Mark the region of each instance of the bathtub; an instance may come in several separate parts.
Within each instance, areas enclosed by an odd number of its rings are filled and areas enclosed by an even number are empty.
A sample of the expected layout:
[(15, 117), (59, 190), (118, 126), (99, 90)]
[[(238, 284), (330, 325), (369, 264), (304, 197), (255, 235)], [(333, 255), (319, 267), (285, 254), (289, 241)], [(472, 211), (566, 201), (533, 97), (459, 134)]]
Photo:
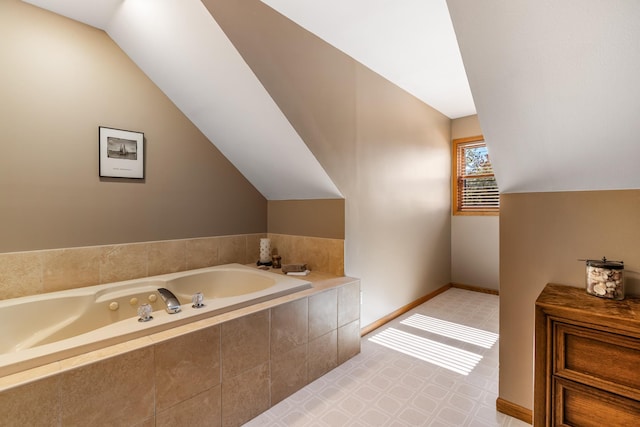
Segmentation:
[[(238, 264), (224, 265), (88, 287), (0, 301), (0, 376), (6, 375), (129, 340), (289, 294), (311, 288), (311, 282)], [(181, 302), (181, 311), (174, 314), (166, 313), (164, 302), (158, 293), (157, 288), (168, 288)], [(138, 322), (137, 307), (145, 303), (151, 304), (153, 320), (145, 322)], [(192, 308), (192, 295), (201, 291), (204, 296), (204, 308)]]

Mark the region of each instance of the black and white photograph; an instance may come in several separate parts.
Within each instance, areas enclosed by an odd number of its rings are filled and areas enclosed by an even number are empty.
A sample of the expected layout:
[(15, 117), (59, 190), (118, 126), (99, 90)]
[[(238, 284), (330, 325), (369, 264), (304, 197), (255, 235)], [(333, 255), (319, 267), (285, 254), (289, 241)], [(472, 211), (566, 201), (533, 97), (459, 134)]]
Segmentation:
[(136, 141), (132, 140), (113, 137), (107, 137), (107, 155), (109, 158), (124, 159), (133, 160), (137, 160), (137, 145)]
[(99, 131), (99, 177), (144, 179), (144, 133), (104, 127), (100, 126)]

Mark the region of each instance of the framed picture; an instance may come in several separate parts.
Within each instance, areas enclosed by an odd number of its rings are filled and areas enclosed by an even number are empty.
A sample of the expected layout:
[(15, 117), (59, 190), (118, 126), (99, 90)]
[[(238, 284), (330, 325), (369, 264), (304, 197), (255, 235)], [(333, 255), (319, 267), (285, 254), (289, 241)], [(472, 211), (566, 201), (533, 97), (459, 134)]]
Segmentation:
[(99, 176), (104, 177), (144, 179), (144, 134), (140, 132), (130, 131), (110, 128), (99, 126)]

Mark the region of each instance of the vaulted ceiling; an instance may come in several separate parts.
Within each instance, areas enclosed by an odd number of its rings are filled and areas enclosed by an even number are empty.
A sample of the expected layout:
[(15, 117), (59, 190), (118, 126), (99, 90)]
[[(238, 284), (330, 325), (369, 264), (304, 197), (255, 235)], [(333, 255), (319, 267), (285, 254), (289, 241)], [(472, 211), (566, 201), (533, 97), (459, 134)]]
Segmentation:
[(501, 192), (536, 192), (578, 190), (640, 189), (640, 170), (637, 165), (640, 154), (640, 82), (640, 2), (633, 0), (487, 0), (483, 1), (447, 0), (484, 134), (488, 144)]
[(265, 3), (314, 34), (415, 96), (450, 118), (457, 118), (475, 114), (475, 108), (457, 43), (453, 27), (445, 0), (405, 0), (401, 1), (341, 0), (261, 0)]
[[(502, 192), (554, 191), (640, 188), (640, 175), (636, 167), (640, 152), (639, 134), (640, 88), (636, 78), (640, 73), (640, 3), (634, 0), (519, 0), (507, 2), (500, 0), (411, 0), (400, 2), (360, 0), (263, 0), (266, 4), (452, 119), (474, 113), (476, 107)], [(24, 0), (104, 30), (268, 199), (292, 199), (340, 197), (340, 192), (199, 0), (166, 0), (158, 3), (140, 0), (104, 0), (95, 3), (82, 0)]]

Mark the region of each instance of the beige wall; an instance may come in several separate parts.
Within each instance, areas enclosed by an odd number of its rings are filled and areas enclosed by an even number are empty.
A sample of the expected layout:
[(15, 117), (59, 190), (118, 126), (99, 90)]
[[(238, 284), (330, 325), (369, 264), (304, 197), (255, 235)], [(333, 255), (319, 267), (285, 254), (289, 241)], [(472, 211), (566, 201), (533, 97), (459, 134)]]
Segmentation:
[(495, 216), (452, 216), (451, 241), (452, 272), (451, 282), (490, 289), (499, 290), (499, 218)]
[(268, 201), (267, 208), (267, 224), (269, 233), (339, 239), (344, 239), (345, 219), (345, 199), (321, 199), (319, 200), (282, 200)]
[(479, 120), (478, 115), (473, 115), (459, 118), (451, 120), (451, 135), (452, 139), (456, 139), (469, 137), (481, 135), (483, 134), (480, 124)]
[(272, 253), (280, 255), (282, 264), (305, 263), (311, 270), (326, 272), (340, 276), (344, 275), (345, 203), (344, 199), (322, 199), (320, 200), (281, 200), (268, 202), (268, 236), (271, 240)]
[[(499, 216), (463, 216), (457, 215), (452, 217), (451, 232), (451, 259), (452, 265), (451, 278), (452, 282), (498, 290), (499, 286)], [(451, 134), (452, 139), (466, 138), (483, 134), (477, 115), (451, 120)]]
[[(266, 201), (248, 182), (168, 99), (129, 59), (104, 32), (15, 0), (3, 0), (0, 4), (0, 25), (3, 41), (0, 45), (1, 76), (0, 81), (0, 145), (2, 149), (0, 160), (0, 252), (148, 241), (193, 237), (266, 232)], [(146, 144), (146, 179), (142, 181), (98, 179), (98, 125), (144, 132)]]
[(239, 51), (345, 197), (345, 274), (360, 278), (363, 292), (362, 321), (363, 326), (449, 282), (451, 273), (450, 246), (450, 123), (449, 119), (274, 11), (260, 1), (204, 0), (205, 5)]
[(503, 194), (501, 198), (500, 233), (500, 397), (527, 408), (532, 408), (533, 390), (533, 360), (534, 304), (537, 297), (547, 283), (551, 282), (583, 287), (585, 263), (577, 259), (598, 259), (604, 256), (613, 260), (625, 261), (627, 293), (640, 294), (640, 200), (640, 190), (623, 191), (607, 191)]

